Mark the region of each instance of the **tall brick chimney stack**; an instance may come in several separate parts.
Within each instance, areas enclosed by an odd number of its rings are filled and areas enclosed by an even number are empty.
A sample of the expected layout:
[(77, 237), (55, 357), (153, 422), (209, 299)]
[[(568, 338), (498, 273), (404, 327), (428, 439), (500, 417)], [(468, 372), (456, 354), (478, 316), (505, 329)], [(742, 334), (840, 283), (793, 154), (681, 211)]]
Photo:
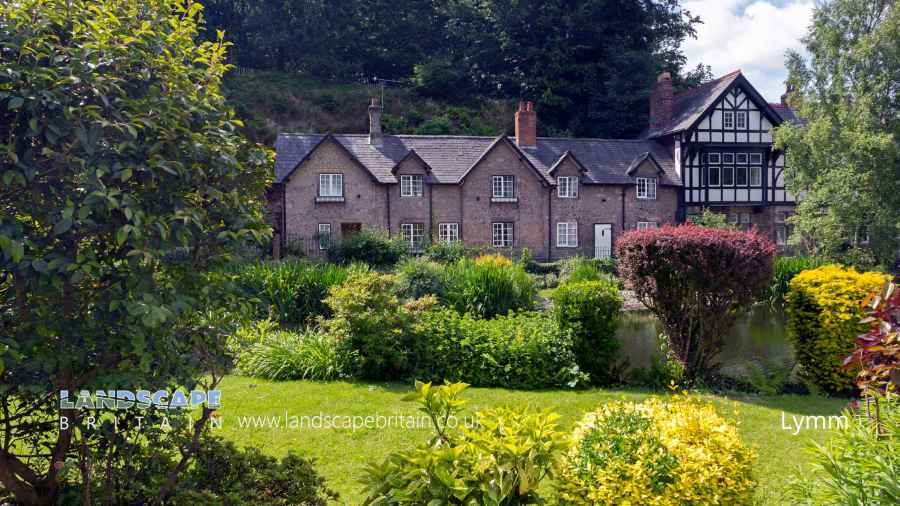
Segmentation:
[(517, 112), (515, 114), (515, 133), (517, 145), (521, 147), (532, 147), (536, 146), (536, 137), (537, 117), (533, 107), (533, 102), (520, 102)]
[(650, 93), (650, 128), (657, 128), (671, 121), (673, 109), (673, 88), (671, 76), (669, 72), (663, 72), (658, 77), (657, 81), (653, 86)]
[(371, 103), (368, 108), (369, 120), (369, 144), (373, 146), (380, 147), (383, 145), (383, 137), (381, 123), (381, 107), (379, 103), (379, 99), (373, 97)]

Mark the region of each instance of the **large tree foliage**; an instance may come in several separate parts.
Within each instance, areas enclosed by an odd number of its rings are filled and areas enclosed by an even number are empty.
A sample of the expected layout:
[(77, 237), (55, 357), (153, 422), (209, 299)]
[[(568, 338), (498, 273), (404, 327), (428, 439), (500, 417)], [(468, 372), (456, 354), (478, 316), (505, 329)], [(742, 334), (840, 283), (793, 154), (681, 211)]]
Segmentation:
[[(203, 267), (226, 254), (234, 245), (266, 236), (261, 205), (267, 162), (265, 151), (246, 144), (235, 132), (239, 124), (225, 105), (218, 86), (226, 67), (223, 41), (197, 43), (201, 6), (188, 0), (21, 0), (0, 4), (0, 274), (0, 484), (24, 504), (52, 504), (61, 492), (71, 460), (85, 462), (92, 451), (108, 451), (111, 441), (89, 427), (74, 428), (87, 413), (60, 409), (58, 391), (191, 387), (202, 374), (217, 378), (222, 371), (220, 323), (227, 312), (203, 309)], [(182, 451), (184, 457), (160, 485), (160, 498), (169, 494), (198, 442), (195, 436)], [(89, 489), (90, 462), (80, 469)], [(62, 415), (72, 422), (65, 428), (57, 422)]]
[(621, 136), (636, 135), (646, 126), (647, 94), (658, 73), (666, 69), (676, 77), (676, 85), (690, 84), (709, 77), (704, 66), (685, 73), (681, 42), (694, 34), (694, 26), (699, 20), (681, 9), (679, 0), (592, 0), (573, 2), (558, 0), (451, 0), (443, 3), (426, 0), (349, 0), (340, 2), (271, 0), (208, 0), (211, 26), (221, 28), (240, 45), (233, 55), (240, 66), (291, 71), (318, 78), (365, 81), (375, 77), (405, 80), (411, 78), (422, 93), (464, 101), (483, 96), (533, 100), (539, 104), (542, 128), (550, 134)]
[(795, 194), (803, 195), (795, 219), (797, 238), (812, 246), (817, 253), (839, 259), (857, 260), (861, 254), (884, 264), (895, 260), (900, 230), (900, 12), (892, 0), (832, 0), (816, 7), (810, 30), (804, 41), (810, 54), (808, 62), (795, 52), (788, 55), (789, 85), (795, 90), (788, 99), (803, 121), (798, 124), (785, 124), (776, 130), (776, 146), (787, 149), (791, 170), (788, 184)]

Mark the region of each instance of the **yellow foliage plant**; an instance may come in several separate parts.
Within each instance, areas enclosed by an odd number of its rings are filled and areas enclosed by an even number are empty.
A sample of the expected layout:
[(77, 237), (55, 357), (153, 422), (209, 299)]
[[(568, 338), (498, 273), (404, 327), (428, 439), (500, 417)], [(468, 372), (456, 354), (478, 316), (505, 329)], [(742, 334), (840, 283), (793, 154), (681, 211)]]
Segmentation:
[(843, 367), (844, 360), (853, 352), (856, 336), (865, 331), (866, 326), (859, 321), (865, 316), (865, 302), (870, 295), (879, 291), (891, 277), (875, 272), (858, 272), (852, 268), (846, 269), (838, 265), (827, 265), (814, 269), (802, 271), (791, 280), (789, 292), (785, 296), (789, 335), (794, 347), (796, 357), (802, 368), (803, 377), (820, 389), (831, 394), (851, 394), (855, 392), (855, 381), (856, 373)]
[(489, 265), (499, 267), (507, 267), (512, 265), (513, 263), (508, 257), (498, 254), (486, 254), (478, 256), (475, 260), (475, 265)]
[(602, 405), (586, 415), (576, 427), (569, 441), (569, 449), (559, 465), (557, 485), (560, 503), (566, 505), (669, 506), (682, 505), (751, 505), (755, 482), (751, 475), (753, 452), (741, 443), (735, 427), (719, 415), (712, 405), (687, 395), (677, 395), (667, 399), (651, 398), (639, 404), (616, 401)]

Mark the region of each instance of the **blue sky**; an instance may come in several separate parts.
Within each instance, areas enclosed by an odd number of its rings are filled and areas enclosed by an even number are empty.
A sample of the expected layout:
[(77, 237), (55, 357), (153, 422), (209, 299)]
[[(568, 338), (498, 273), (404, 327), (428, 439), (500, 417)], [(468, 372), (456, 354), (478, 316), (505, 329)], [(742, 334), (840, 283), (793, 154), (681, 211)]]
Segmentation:
[(804, 36), (811, 21), (813, 0), (686, 0), (683, 5), (691, 14), (700, 16), (704, 24), (697, 26), (697, 39), (686, 40), (684, 47), (690, 69), (700, 63), (710, 65), (715, 76), (719, 76), (740, 68), (744, 74), (763, 96), (771, 102), (777, 102), (783, 92), (786, 73), (784, 66), (784, 54), (788, 49), (803, 50), (800, 38)]

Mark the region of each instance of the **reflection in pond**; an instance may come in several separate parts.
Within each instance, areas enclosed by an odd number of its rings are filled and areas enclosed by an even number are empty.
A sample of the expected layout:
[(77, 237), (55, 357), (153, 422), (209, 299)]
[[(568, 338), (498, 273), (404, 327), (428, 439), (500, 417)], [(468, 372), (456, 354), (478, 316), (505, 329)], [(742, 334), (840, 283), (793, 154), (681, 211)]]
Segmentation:
[[(782, 361), (790, 358), (792, 353), (787, 334), (785, 314), (781, 308), (772, 308), (765, 304), (758, 304), (745, 316), (738, 320), (735, 326), (725, 338), (725, 345), (719, 359), (723, 366), (742, 366), (748, 359), (761, 358), (767, 361)], [(632, 367), (650, 367), (652, 355), (661, 355), (657, 337), (662, 329), (655, 317), (647, 311), (630, 311), (621, 313), (622, 320), (617, 336), (621, 342), (620, 357), (628, 359)]]

